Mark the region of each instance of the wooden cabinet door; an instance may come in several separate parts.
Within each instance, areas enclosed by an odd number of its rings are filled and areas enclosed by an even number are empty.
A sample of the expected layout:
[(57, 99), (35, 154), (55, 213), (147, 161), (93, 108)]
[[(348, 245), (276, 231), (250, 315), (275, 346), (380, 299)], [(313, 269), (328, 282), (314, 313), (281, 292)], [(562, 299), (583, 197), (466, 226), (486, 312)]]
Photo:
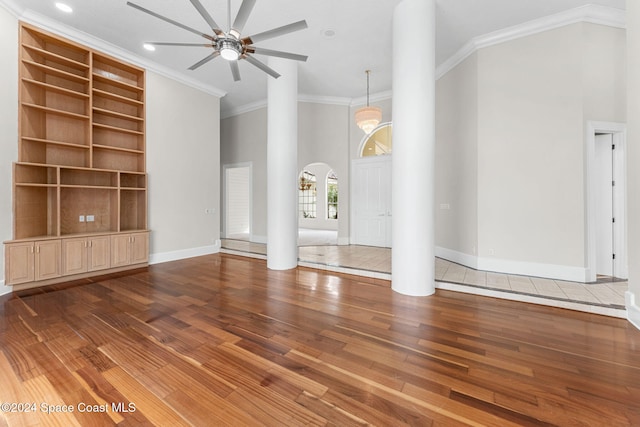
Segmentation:
[(61, 276), (61, 240), (51, 240), (49, 241), (45, 241), (35, 242), (35, 280), (44, 280), (59, 277)]
[(131, 237), (128, 233), (123, 235), (112, 235), (110, 243), (111, 261), (111, 267), (118, 267), (125, 266), (130, 264), (130, 246), (131, 248), (130, 237)]
[(68, 275), (87, 272), (87, 240), (84, 238), (79, 238), (75, 239), (62, 239), (62, 275)]
[(110, 236), (101, 236), (89, 239), (88, 244), (88, 270), (93, 271), (111, 268), (111, 240)]
[(24, 243), (16, 243), (6, 244), (5, 249), (6, 281), (6, 285), (14, 285), (34, 281), (35, 276), (34, 273), (34, 242), (26, 242)]
[(131, 259), (130, 257), (131, 264), (145, 263), (148, 262), (149, 256), (149, 233), (135, 233), (131, 235)]

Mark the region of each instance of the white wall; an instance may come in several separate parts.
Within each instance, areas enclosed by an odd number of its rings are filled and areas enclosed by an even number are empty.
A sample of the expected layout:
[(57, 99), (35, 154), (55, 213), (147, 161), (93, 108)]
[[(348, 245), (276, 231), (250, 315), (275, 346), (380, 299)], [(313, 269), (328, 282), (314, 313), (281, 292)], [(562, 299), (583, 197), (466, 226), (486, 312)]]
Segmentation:
[(252, 221), (252, 241), (266, 243), (267, 229), (267, 163), (267, 108), (259, 109), (221, 120), (220, 141), (221, 165), (243, 164), (251, 162), (252, 166)]
[(583, 97), (583, 112), (585, 121), (626, 122), (626, 52), (626, 30), (599, 25), (584, 23), (582, 27), (583, 47), (582, 55)]
[(478, 99), (479, 146), (478, 169), (479, 201), (478, 209), (479, 255), (484, 258), (576, 267), (584, 267), (584, 214), (583, 149), (582, 24), (575, 24), (479, 50)]
[(628, 119), (628, 166), (627, 170), (628, 190), (628, 229), (629, 289), (626, 295), (626, 305), (629, 319), (636, 327), (640, 329), (640, 167), (637, 167), (640, 163), (640, 3), (636, 1), (627, 1), (627, 44), (628, 63), (627, 73), (629, 77), (628, 84), (628, 95), (627, 106)]
[[(348, 227), (349, 207), (348, 203), (349, 175), (349, 106), (331, 105), (304, 102), (298, 102), (298, 165), (299, 171), (308, 164), (322, 162), (332, 167), (338, 178), (339, 186), (338, 240), (348, 244), (349, 231)], [(253, 196), (252, 241), (266, 243), (266, 209), (267, 204), (266, 163), (266, 154), (267, 112), (266, 107), (221, 120), (221, 161), (223, 165), (253, 162)], [(300, 226), (314, 226), (307, 223)]]
[(476, 256), (478, 244), (478, 185), (477, 181), (478, 171), (478, 54), (473, 54), (437, 81), (436, 88), (436, 198), (435, 202), (436, 216), (436, 243), (439, 255), (461, 263), (465, 255)]
[[(151, 231), (151, 263), (214, 252), (219, 248), (220, 228), (220, 211), (219, 98), (194, 89), (183, 84), (151, 72), (147, 72), (146, 90), (147, 150), (147, 169), (149, 177), (149, 227)], [(205, 209), (214, 209), (214, 214), (205, 213)]]
[[(339, 242), (348, 244), (349, 232), (349, 161), (348, 157), (349, 149), (348, 133), (349, 129), (349, 110), (348, 106), (300, 102), (299, 106), (298, 147), (298, 162), (299, 172), (306, 165), (314, 163), (325, 163), (332, 168), (338, 179), (338, 221), (325, 219), (327, 213), (318, 211), (318, 219), (314, 221), (306, 221), (299, 218), (299, 227), (326, 229), (337, 229)], [(326, 179), (326, 172), (320, 170), (316, 176), (318, 183), (318, 202), (324, 204), (326, 182), (320, 183)]]
[[(0, 9), (0, 56), (1, 60), (0, 65), (0, 123), (0, 180), (0, 241), (12, 240), (12, 163), (17, 160), (18, 132), (17, 119), (18, 91), (18, 22), (16, 18), (1, 6)], [(8, 291), (4, 286), (4, 255), (0, 259), (0, 295)]]
[[(437, 101), (436, 230), (439, 255), (481, 269), (577, 280), (583, 280), (586, 265), (584, 132), (586, 120), (625, 122), (625, 31), (620, 29), (585, 23), (579, 23), (481, 49), (439, 79)], [(477, 255), (473, 255), (474, 237), (477, 237)], [(449, 210), (439, 208), (442, 203), (451, 205)]]

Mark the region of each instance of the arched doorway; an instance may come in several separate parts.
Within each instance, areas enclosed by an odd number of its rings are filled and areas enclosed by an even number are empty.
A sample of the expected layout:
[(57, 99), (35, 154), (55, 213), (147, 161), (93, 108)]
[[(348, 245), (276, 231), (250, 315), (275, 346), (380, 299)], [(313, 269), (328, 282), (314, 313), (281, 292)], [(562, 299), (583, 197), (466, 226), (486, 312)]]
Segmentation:
[(325, 163), (312, 163), (307, 165), (299, 172), (298, 181), (298, 204), (299, 246), (337, 245), (339, 189), (339, 179), (331, 166)]

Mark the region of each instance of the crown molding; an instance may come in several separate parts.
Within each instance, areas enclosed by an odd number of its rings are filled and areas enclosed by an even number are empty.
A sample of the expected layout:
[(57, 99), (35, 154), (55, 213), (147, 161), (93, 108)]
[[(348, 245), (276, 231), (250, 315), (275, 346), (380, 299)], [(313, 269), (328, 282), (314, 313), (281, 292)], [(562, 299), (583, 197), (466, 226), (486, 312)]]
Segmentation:
[(198, 90), (220, 98), (226, 95), (226, 92), (216, 87), (201, 82), (169, 68), (135, 54), (103, 40), (30, 10), (20, 10), (12, 0), (0, 0), (4, 6), (20, 20), (84, 45), (88, 47), (143, 68), (150, 71), (179, 82)]
[(538, 19), (476, 37), (471, 40), (436, 69), (436, 79), (439, 79), (479, 49), (491, 46), (576, 23), (584, 22), (608, 26), (622, 29), (626, 28), (626, 15), (624, 10), (598, 5), (590, 4)]
[(324, 96), (305, 94), (298, 94), (298, 101), (302, 102), (333, 105), (348, 106), (351, 104), (352, 99), (347, 97), (342, 97)]
[(0, 6), (7, 10), (8, 12), (17, 18), (23, 13), (24, 9), (24, 8), (20, 6), (13, 0), (0, 0)]
[[(369, 99), (370, 103), (373, 102), (373, 103), (391, 99), (393, 93), (391, 89), (386, 91), (378, 92), (379, 93), (370, 94)], [(361, 97), (351, 99), (350, 106), (355, 106), (366, 105), (367, 101), (366, 95)]]
[[(298, 94), (298, 102), (313, 103), (330, 105), (347, 106), (351, 107), (365, 105), (367, 100), (366, 96), (356, 98), (340, 97), (322, 96), (306, 94)], [(267, 100), (264, 99), (235, 108), (226, 109), (221, 112), (221, 119), (227, 118), (257, 110), (267, 106)], [(392, 91), (389, 90), (369, 95), (370, 103), (378, 102), (392, 98)]]
[(221, 109), (220, 118), (225, 119), (235, 116), (258, 110), (267, 107), (267, 101), (268, 100), (264, 99), (244, 105), (239, 107), (222, 110)]

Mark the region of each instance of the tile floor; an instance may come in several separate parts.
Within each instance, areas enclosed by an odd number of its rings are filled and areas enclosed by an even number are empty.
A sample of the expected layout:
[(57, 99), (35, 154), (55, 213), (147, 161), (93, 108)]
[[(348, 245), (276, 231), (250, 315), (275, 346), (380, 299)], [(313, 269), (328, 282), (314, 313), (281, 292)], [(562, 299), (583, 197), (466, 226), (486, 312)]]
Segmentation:
[[(628, 287), (627, 281), (613, 281), (601, 280), (596, 284), (588, 284), (475, 270), (436, 257), (435, 264), (436, 288), (456, 291), (565, 308), (618, 317), (626, 318), (624, 294)], [(349, 246), (313, 246), (299, 247), (299, 265), (307, 267), (387, 280), (391, 280), (391, 250), (386, 248), (351, 245)], [(224, 239), (222, 243), (222, 252), (266, 259), (266, 245), (245, 241)]]

